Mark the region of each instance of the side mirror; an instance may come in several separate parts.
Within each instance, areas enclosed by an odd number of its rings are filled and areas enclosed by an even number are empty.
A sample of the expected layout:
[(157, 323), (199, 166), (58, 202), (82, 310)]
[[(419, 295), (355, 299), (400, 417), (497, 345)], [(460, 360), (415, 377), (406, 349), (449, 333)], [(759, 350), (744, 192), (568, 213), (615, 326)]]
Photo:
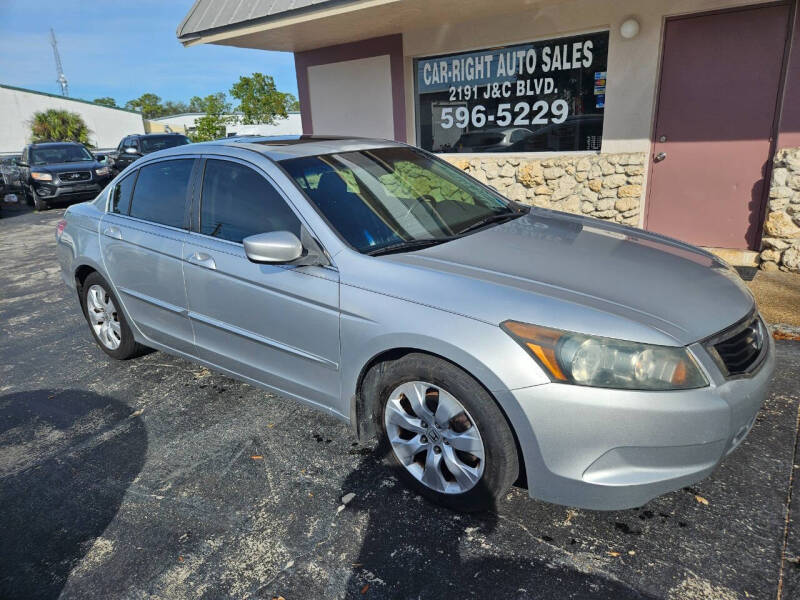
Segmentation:
[(303, 246), (299, 239), (293, 233), (286, 231), (276, 231), (249, 236), (243, 240), (245, 253), (250, 261), (259, 263), (283, 264), (292, 262), (300, 258), (303, 254)]
[(133, 147), (127, 147), (124, 149), (124, 153), (134, 155), (139, 153), (137, 148)]
[(20, 160), (18, 160), (14, 163), (19, 167), (27, 167), (29, 166), (28, 163), (24, 162)]

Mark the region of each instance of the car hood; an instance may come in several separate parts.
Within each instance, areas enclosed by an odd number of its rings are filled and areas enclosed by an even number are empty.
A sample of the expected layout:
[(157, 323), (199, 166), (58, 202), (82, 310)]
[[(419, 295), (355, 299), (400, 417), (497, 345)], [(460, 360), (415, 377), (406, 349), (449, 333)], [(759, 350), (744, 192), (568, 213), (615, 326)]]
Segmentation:
[(669, 238), (589, 218), (535, 208), (524, 217), (439, 245), (413, 252), (376, 257), (387, 269), (362, 269), (359, 277), (377, 279), (377, 285), (397, 296), (495, 324), (511, 319), (583, 333), (657, 344), (686, 345), (716, 333), (746, 316), (754, 307), (753, 297), (736, 272), (710, 253)]
[(100, 168), (104, 165), (96, 161), (87, 161), (83, 162), (55, 163), (40, 165), (32, 165), (30, 170), (37, 172), (60, 173), (67, 172), (92, 170)]

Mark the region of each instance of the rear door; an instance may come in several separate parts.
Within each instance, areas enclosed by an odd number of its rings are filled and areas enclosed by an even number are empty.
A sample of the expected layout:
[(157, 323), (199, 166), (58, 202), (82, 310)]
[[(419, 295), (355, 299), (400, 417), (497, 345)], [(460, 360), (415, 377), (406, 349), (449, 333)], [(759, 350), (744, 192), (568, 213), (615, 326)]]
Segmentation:
[(339, 275), (332, 267), (255, 264), (247, 259), (241, 240), (250, 235), (272, 231), (289, 231), (301, 237), (301, 221), (266, 173), (249, 163), (231, 159), (209, 158), (205, 163), (196, 216), (184, 249), (184, 272), (188, 297), (189, 314), (195, 330), (198, 356), (214, 364), (298, 398), (327, 407), (336, 405), (339, 392)]
[(167, 159), (150, 163), (131, 173), (117, 183), (110, 193), (109, 207), (101, 225), (101, 247), (107, 273), (127, 314), (146, 337), (157, 343), (194, 355), (194, 343), (192, 327), (187, 315), (187, 303), (182, 268), (182, 249), (187, 234), (194, 168), (197, 161), (191, 157)]

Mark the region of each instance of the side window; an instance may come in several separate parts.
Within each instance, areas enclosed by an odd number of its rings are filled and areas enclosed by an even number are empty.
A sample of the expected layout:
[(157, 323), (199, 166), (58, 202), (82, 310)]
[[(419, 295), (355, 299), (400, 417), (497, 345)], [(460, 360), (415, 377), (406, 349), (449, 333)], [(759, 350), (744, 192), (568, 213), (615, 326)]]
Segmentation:
[(179, 228), (185, 228), (185, 212), (187, 199), (194, 159), (178, 159), (157, 162), (140, 168), (131, 202), (130, 215), (141, 219)]
[(122, 152), (125, 144), (127, 140), (127, 138), (123, 138), (123, 139), (119, 144), (117, 148), (118, 153), (119, 152)]
[(271, 184), (261, 175), (252, 169), (234, 162), (212, 159), (207, 161), (204, 174), (200, 215), (200, 233), (234, 242), (241, 242), (244, 238), (255, 234), (276, 231), (289, 231), (300, 237), (300, 221)]
[(130, 209), (131, 192), (133, 191), (137, 173), (134, 172), (123, 179), (114, 186), (110, 193), (110, 201), (109, 208), (110, 212), (127, 215)]

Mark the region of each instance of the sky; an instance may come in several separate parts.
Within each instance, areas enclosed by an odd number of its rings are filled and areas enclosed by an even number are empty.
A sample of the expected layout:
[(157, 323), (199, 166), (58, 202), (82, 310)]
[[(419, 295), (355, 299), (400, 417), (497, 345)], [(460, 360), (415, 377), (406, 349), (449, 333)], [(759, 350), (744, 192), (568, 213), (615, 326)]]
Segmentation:
[(193, 0), (0, 0), (0, 83), (60, 95), (55, 63), (49, 37), (50, 27), (55, 30), (59, 50), (71, 97), (92, 100), (99, 97), (112, 96), (120, 106), (146, 92), (156, 93), (164, 100), (187, 101), (194, 95), (203, 96), (221, 91), (227, 92), (239, 76), (259, 72), (273, 76), (279, 90), (297, 95), (293, 55), (289, 53), (210, 45), (202, 45), (185, 48), (176, 39), (176, 29), (193, 4)]

